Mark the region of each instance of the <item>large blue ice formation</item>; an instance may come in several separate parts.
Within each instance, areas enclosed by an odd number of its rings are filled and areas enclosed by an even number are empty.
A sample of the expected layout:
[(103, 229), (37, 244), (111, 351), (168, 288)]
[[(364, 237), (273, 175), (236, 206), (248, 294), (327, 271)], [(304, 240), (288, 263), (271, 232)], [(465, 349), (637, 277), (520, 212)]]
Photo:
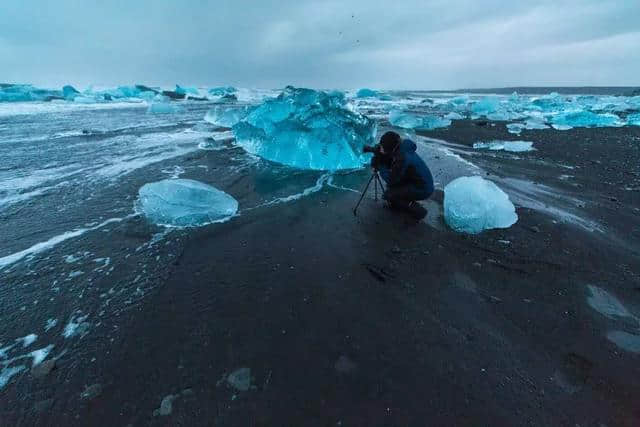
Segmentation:
[(73, 86), (69, 85), (65, 85), (62, 89), (62, 93), (64, 98), (68, 100), (74, 100), (75, 97), (80, 95), (79, 91), (76, 90)]
[(599, 127), (618, 126), (622, 125), (620, 119), (617, 115), (609, 113), (603, 114), (598, 114), (588, 111), (579, 111), (575, 112), (564, 113), (553, 116), (551, 120), (552, 125), (555, 129), (562, 130), (567, 130), (576, 127)]
[(505, 141), (493, 140), (495, 141), (473, 143), (473, 149), (505, 150), (503, 151), (518, 152), (523, 152), (536, 150), (533, 147), (533, 142), (523, 141)]
[(13, 102), (36, 101), (46, 101), (54, 99), (63, 99), (63, 95), (61, 91), (57, 90), (41, 89), (35, 87), (31, 85), (21, 84), (0, 84), (0, 102)]
[(262, 104), (255, 108), (242, 120), (232, 128), (238, 144), (248, 152), (272, 161), (303, 169), (329, 170), (360, 168), (370, 158), (362, 153), (363, 146), (373, 144), (376, 128), (374, 121), (349, 109), (343, 93), (339, 92), (326, 92), (300, 88), (287, 87), (278, 97), (265, 100)]
[(636, 114), (632, 114), (627, 117), (627, 123), (630, 125), (640, 126), (640, 113), (634, 113)]
[(389, 114), (389, 121), (392, 125), (407, 129), (427, 130), (445, 127), (449, 126), (451, 123), (451, 119), (437, 117), (432, 115), (421, 115), (419, 116), (398, 110), (391, 110)]
[(208, 91), (209, 94), (213, 96), (220, 96), (229, 95), (233, 94), (237, 92), (237, 88), (230, 86), (224, 86), (220, 87), (210, 88)]
[(220, 106), (216, 106), (208, 111), (205, 116), (204, 120), (217, 126), (230, 128), (235, 125), (247, 115), (248, 111), (246, 108), (231, 108)]
[(509, 199), (508, 195), (492, 182), (477, 176), (470, 177), (460, 177), (447, 184), (444, 189), (444, 213), (446, 223), (456, 231), (475, 234), (487, 229), (498, 228), (507, 228), (514, 224), (518, 218), (514, 206)]
[(359, 98), (376, 97), (378, 96), (378, 92), (374, 90), (366, 88), (361, 88), (363, 89), (358, 90), (355, 97)]
[(170, 179), (143, 185), (140, 189), (137, 207), (150, 221), (159, 225), (172, 226), (198, 226), (226, 220), (236, 214), (238, 207), (238, 202), (228, 194), (204, 183), (187, 179)]

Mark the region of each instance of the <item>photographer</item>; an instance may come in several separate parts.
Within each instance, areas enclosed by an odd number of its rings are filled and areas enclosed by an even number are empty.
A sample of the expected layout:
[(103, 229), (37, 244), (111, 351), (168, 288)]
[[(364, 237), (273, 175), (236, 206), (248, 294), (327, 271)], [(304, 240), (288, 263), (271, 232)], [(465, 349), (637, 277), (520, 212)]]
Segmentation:
[(376, 148), (370, 165), (379, 171), (380, 175), (388, 185), (383, 197), (388, 203), (390, 208), (406, 211), (417, 220), (422, 220), (428, 212), (416, 201), (428, 199), (434, 191), (433, 178), (429, 168), (416, 152), (417, 145), (409, 139), (402, 140), (399, 134), (392, 132), (386, 132), (381, 138), (379, 144)]

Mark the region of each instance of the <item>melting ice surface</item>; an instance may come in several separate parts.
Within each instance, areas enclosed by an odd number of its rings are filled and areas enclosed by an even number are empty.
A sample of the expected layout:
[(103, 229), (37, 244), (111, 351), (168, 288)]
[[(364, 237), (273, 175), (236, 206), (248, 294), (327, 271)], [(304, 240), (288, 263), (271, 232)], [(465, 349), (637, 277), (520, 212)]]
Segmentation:
[(475, 234), (487, 229), (498, 228), (507, 228), (514, 224), (518, 219), (514, 206), (509, 199), (508, 195), (492, 182), (477, 176), (471, 177), (461, 177), (454, 180), (445, 186), (444, 207), (445, 220), (450, 227), (456, 231)]
[(430, 115), (424, 115), (418, 116), (398, 110), (392, 110), (389, 114), (389, 122), (395, 126), (407, 129), (432, 129), (446, 127), (451, 124), (451, 120), (447, 119), (443, 119), (439, 117)]
[(554, 128), (558, 130), (566, 130), (575, 127), (592, 127), (615, 126), (620, 126), (623, 124), (618, 116), (610, 113), (604, 114), (598, 114), (588, 111), (579, 111), (577, 112), (563, 113), (553, 117), (551, 121)]
[(533, 147), (533, 142), (523, 141), (501, 141), (495, 140), (488, 142), (482, 142), (474, 143), (472, 148), (476, 149), (503, 150), (505, 151), (516, 152), (523, 152), (536, 150)]
[(243, 119), (232, 127), (237, 143), (248, 152), (272, 161), (303, 169), (328, 170), (360, 168), (368, 159), (362, 152), (363, 146), (373, 144), (376, 129), (374, 121), (349, 109), (342, 92), (327, 92), (288, 87), (276, 98), (267, 100), (253, 110)]
[(186, 179), (170, 179), (146, 184), (140, 188), (139, 193), (138, 207), (148, 219), (159, 225), (172, 226), (199, 226), (225, 220), (236, 214), (238, 207), (238, 202), (228, 194), (213, 187), (198, 181)]

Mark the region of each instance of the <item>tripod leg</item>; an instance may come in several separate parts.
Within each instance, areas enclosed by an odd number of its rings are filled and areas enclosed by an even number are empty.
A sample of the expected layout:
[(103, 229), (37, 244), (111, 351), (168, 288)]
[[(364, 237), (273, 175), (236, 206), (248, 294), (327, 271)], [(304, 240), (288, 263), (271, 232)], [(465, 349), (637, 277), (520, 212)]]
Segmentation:
[(365, 187), (358, 202), (354, 208), (353, 210), (354, 216), (357, 216), (357, 210), (367, 192), (368, 188), (375, 176), (373, 173), (371, 177)]

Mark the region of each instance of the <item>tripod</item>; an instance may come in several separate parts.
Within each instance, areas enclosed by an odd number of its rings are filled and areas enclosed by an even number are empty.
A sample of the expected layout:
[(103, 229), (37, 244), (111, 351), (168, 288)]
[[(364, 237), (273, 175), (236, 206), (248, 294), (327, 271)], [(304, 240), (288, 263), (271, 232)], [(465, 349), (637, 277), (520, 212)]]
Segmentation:
[(380, 177), (377, 169), (374, 169), (371, 177), (368, 181), (357, 204), (356, 205), (353, 210), (354, 216), (357, 216), (357, 210), (367, 192), (368, 189), (372, 181), (374, 181), (374, 191), (375, 196), (374, 200), (377, 201), (378, 199), (378, 186), (380, 186), (382, 192), (384, 192), (385, 188)]

